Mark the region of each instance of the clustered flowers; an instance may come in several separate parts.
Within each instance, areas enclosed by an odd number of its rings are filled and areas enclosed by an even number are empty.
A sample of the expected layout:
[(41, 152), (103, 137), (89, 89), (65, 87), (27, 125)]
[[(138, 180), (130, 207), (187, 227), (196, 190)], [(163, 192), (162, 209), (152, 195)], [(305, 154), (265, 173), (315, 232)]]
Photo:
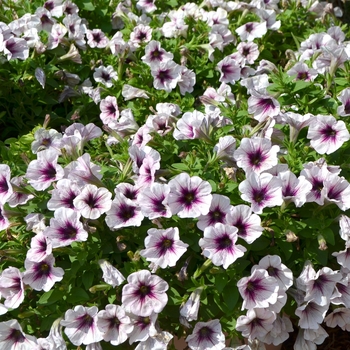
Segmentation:
[[(335, 25), (303, 39), (297, 49), (291, 52), (283, 67), (275, 65), (267, 52), (269, 36), (278, 38), (280, 27), (290, 22), (279, 0), (242, 2), (207, 0), (200, 5), (187, 2), (171, 10), (157, 0), (123, 0), (113, 9), (109, 31), (94, 27), (80, 13), (96, 9), (92, 3), (85, 3), (83, 10), (70, 0), (48, 0), (32, 14), (28, 13), (8, 23), (0, 22), (0, 64), (35, 66), (29, 80), (43, 90), (53, 86), (59, 106), (74, 106), (68, 125), (58, 130), (48, 128), (49, 118), (24, 138), (28, 153), (19, 152), (11, 139), (0, 148), (1, 154), (14, 152), (14, 159), (6, 158), (0, 166), (0, 231), (2, 239), (0, 266), (0, 313), (5, 318), (0, 324), (0, 349), (70, 349), (71, 345), (101, 350), (105, 341), (115, 347), (127, 342), (138, 350), (167, 349), (175, 337), (184, 337), (190, 350), (252, 349), (257, 343), (279, 345), (288, 339), (295, 326), (299, 327), (294, 349), (315, 349), (328, 337), (325, 326), (350, 331), (350, 219), (346, 213), (350, 208), (350, 186), (347, 168), (349, 141), (350, 89), (345, 87), (350, 67), (350, 46), (341, 27)], [(322, 26), (332, 9), (301, 1), (294, 10), (319, 12)], [(96, 118), (93, 122), (84, 116), (91, 109)], [(242, 345), (233, 347), (235, 337), (240, 337)], [(25, 166), (17, 165), (17, 158), (24, 160)]]

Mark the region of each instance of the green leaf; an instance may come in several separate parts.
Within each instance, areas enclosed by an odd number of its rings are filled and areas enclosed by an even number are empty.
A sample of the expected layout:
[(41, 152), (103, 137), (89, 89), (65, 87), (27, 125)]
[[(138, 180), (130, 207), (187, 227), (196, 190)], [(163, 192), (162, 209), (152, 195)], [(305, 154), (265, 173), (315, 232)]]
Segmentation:
[(320, 231), (322, 235), (328, 244), (335, 245), (335, 239), (333, 231), (329, 228), (326, 228)]
[(88, 290), (92, 285), (93, 280), (94, 276), (93, 272), (88, 270), (83, 272), (82, 281), (85, 288), (86, 289)]
[(171, 165), (173, 166), (172, 167), (179, 170), (188, 171), (190, 170), (188, 166), (186, 164), (180, 163), (175, 163)]
[(94, 11), (95, 9), (95, 7), (91, 2), (87, 1), (83, 1), (83, 9), (87, 11)]
[(228, 278), (226, 274), (217, 274), (219, 275), (215, 275), (215, 286), (218, 292), (221, 293), (227, 284), (228, 280)]
[(311, 85), (311, 83), (301, 80), (300, 80), (296, 82), (293, 91), (292, 89), (292, 93), (294, 93), (301, 90), (306, 88)]
[(57, 301), (62, 299), (64, 295), (63, 292), (58, 289), (53, 289), (41, 295), (40, 299), (38, 300), (38, 304), (43, 305), (47, 305), (55, 303)]
[(232, 311), (236, 305), (238, 301), (239, 297), (239, 294), (238, 289), (236, 285), (227, 285), (222, 294), (223, 296), (223, 298), (229, 310)]
[(85, 290), (79, 287), (73, 287), (68, 297), (69, 302), (72, 303), (79, 303), (87, 301), (90, 299), (88, 294), (87, 294)]

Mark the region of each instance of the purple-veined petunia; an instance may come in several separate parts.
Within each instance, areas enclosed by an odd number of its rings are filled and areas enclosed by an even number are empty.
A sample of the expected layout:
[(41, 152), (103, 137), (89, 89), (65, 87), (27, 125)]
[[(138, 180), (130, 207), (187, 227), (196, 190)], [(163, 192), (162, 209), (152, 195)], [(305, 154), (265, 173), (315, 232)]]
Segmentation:
[(36, 337), (28, 335), (24, 333), (20, 325), (17, 320), (13, 319), (5, 322), (0, 322), (0, 348), (4, 350), (30, 350), (35, 349), (37, 345), (36, 342)]
[(206, 215), (209, 211), (212, 198), (211, 192), (212, 188), (209, 182), (203, 180), (197, 176), (190, 177), (186, 172), (178, 175), (173, 179), (169, 181), (170, 191), (168, 202), (172, 213), (177, 215), (181, 218), (196, 218), (202, 215)]
[(212, 200), (208, 214), (199, 216), (197, 224), (198, 228), (203, 231), (206, 227), (215, 225), (217, 223), (221, 223), (226, 224), (226, 215), (229, 211), (230, 207), (230, 199), (224, 195), (212, 194)]
[(147, 231), (148, 235), (145, 239), (145, 249), (140, 251), (140, 255), (144, 257), (148, 261), (152, 262), (153, 264), (162, 268), (171, 267), (176, 265), (176, 263), (185, 252), (186, 252), (188, 245), (180, 240), (178, 227), (171, 227), (164, 230), (152, 228)]
[(253, 212), (260, 215), (265, 207), (272, 207), (281, 205), (283, 203), (282, 192), (281, 180), (268, 173), (257, 174), (252, 171), (247, 177), (247, 179), (241, 182), (239, 186), (239, 190), (242, 194), (241, 193), (241, 198), (246, 201), (251, 203), (251, 207)]
[(106, 212), (106, 216), (105, 220), (107, 224), (110, 229), (115, 230), (122, 227), (135, 226), (140, 226), (142, 221), (144, 217), (141, 211), (139, 206), (133, 201), (126, 197), (122, 194), (118, 192), (112, 202), (111, 208)]
[(234, 153), (234, 157), (239, 167), (243, 168), (245, 172), (253, 171), (257, 173), (260, 173), (265, 170), (272, 168), (273, 166), (277, 165), (278, 161), (277, 154), (280, 150), (279, 146), (275, 145), (272, 146), (271, 141), (265, 138), (256, 137), (254, 138), (243, 138), (240, 145)]
[(168, 204), (168, 196), (170, 192), (170, 188), (168, 184), (152, 183), (151, 186), (142, 189), (137, 200), (140, 206), (142, 214), (150, 219), (153, 219), (161, 217), (166, 217), (168, 218), (172, 216), (170, 208)]
[(80, 212), (83, 217), (90, 219), (98, 219), (102, 214), (106, 212), (111, 208), (112, 200), (111, 201), (112, 193), (103, 187), (98, 188), (97, 186), (90, 184), (86, 184), (82, 189), (81, 193), (73, 200), (74, 207)]
[(87, 240), (88, 235), (87, 231), (84, 230), (83, 225), (80, 221), (80, 214), (72, 209), (66, 208), (58, 208), (54, 213), (54, 217), (50, 221), (50, 225), (45, 229), (43, 233), (46, 237), (50, 239), (53, 248), (61, 247), (70, 245), (73, 242), (77, 241), (79, 242)]
[(280, 105), (278, 101), (274, 98), (266, 93), (253, 90), (250, 90), (251, 95), (248, 100), (248, 113), (253, 114), (253, 118), (261, 122), (265, 121), (269, 117), (273, 117), (277, 116), (280, 112)]
[(214, 226), (210, 226), (204, 229), (204, 238), (199, 239), (199, 245), (203, 250), (202, 254), (208, 258), (212, 260), (213, 264), (217, 266), (221, 266), (222, 265), (225, 270), (230, 265), (235, 262), (238, 258), (243, 256), (246, 248), (240, 245), (235, 245), (238, 237), (237, 233), (238, 231), (237, 227), (222, 224), (217, 222)]
[(160, 313), (167, 303), (168, 299), (166, 292), (169, 286), (163, 279), (156, 275), (152, 275), (148, 270), (142, 270), (130, 274), (127, 279), (128, 284), (123, 287), (122, 294), (122, 305), (127, 311), (141, 317), (150, 316), (153, 312)]
[(337, 121), (333, 116), (323, 115), (316, 115), (310, 123), (308, 131), (307, 138), (311, 140), (310, 142), (312, 147), (320, 154), (330, 154), (334, 152), (342, 146), (344, 142), (348, 141), (350, 139), (350, 135), (344, 122), (342, 121)]
[(31, 261), (27, 259), (25, 261), (25, 271), (23, 275), (23, 282), (31, 286), (35, 290), (39, 291), (43, 290), (46, 292), (50, 290), (56, 282), (63, 280), (64, 270), (59, 267), (54, 267), (55, 259), (51, 253), (42, 260), (38, 262)]
[(117, 305), (107, 304), (104, 310), (98, 311), (97, 318), (97, 326), (103, 335), (103, 340), (110, 343), (115, 346), (116, 346), (126, 341), (133, 329), (134, 328), (129, 317), (126, 314), (125, 310), (121, 306)]
[(0, 204), (2, 204), (6, 203), (8, 199), (11, 195), (13, 191), (12, 185), (10, 181), (11, 175), (11, 171), (9, 166), (5, 164), (0, 164)]
[(95, 306), (90, 307), (86, 307), (79, 305), (74, 307), (74, 310), (69, 309), (66, 312), (63, 320), (60, 321), (61, 325), (65, 327), (64, 331), (68, 338), (73, 344), (77, 346), (82, 344), (86, 345), (101, 341), (103, 338), (103, 333), (99, 329), (97, 325), (97, 318), (98, 308)]
[(238, 281), (237, 286), (240, 293), (243, 299), (242, 309), (264, 308), (268, 308), (270, 304), (275, 304), (277, 300), (279, 287), (277, 280), (273, 277), (269, 276), (267, 271), (264, 269), (255, 269), (249, 277), (244, 277)]
[(41, 232), (40, 232), (32, 238), (31, 242), (31, 246), (29, 250), (27, 252), (26, 258), (30, 261), (39, 262), (46, 258), (46, 257), (52, 253), (52, 245), (50, 240)]
[(35, 189), (39, 191), (42, 191), (46, 189), (51, 185), (53, 181), (56, 181), (64, 177), (64, 172), (62, 167), (57, 163), (58, 159), (58, 155), (56, 151), (51, 149), (47, 149), (37, 153), (37, 159), (30, 162), (27, 169), (26, 176), (30, 185)]
[(143, 317), (144, 316), (138, 316), (131, 313), (127, 315), (130, 317), (131, 323), (133, 325), (133, 329), (129, 335), (129, 343), (131, 344), (137, 341), (145, 341), (152, 336), (156, 336), (158, 332), (156, 328), (156, 324), (158, 316), (158, 313), (153, 312), (151, 315)]
[(162, 62), (158, 64), (151, 64), (151, 74), (153, 78), (153, 85), (155, 89), (160, 90), (164, 90), (167, 92), (171, 92), (176, 86), (181, 77), (181, 70), (179, 65), (174, 62), (175, 61), (169, 60), (171, 61)]
[(14, 309), (18, 307), (22, 303), (24, 299), (24, 293), (23, 274), (17, 268), (13, 267), (9, 267), (4, 270), (0, 276), (0, 293), (5, 300), (4, 305), (8, 308)]
[(229, 211), (226, 216), (226, 224), (234, 226), (238, 229), (237, 235), (248, 243), (250, 244), (262, 235), (263, 228), (261, 225), (261, 219), (257, 214), (253, 214), (252, 210), (249, 206), (245, 205), (238, 205), (236, 206), (231, 206)]
[(193, 330), (192, 334), (187, 337), (186, 340), (190, 349), (195, 350), (204, 350), (202, 349), (211, 350), (220, 350), (225, 348), (225, 335), (223, 334), (220, 322), (218, 319), (216, 319), (206, 322), (197, 322)]

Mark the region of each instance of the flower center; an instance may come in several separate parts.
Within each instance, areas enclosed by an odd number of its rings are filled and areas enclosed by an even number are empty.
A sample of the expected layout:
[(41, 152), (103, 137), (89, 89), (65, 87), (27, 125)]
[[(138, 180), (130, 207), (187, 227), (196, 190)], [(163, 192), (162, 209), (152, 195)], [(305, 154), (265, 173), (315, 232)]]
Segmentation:
[(10, 334), (8, 338), (9, 339), (13, 340), (15, 344), (21, 342), (23, 342), (25, 339), (24, 335), (22, 334), (20, 330), (16, 329), (13, 329)]
[(210, 340), (212, 336), (213, 332), (209, 327), (204, 327), (200, 329), (199, 334), (199, 338), (203, 340)]
[(232, 247), (233, 244), (231, 239), (230, 238), (226, 233), (225, 235), (219, 238), (217, 243), (218, 245), (218, 249), (223, 250), (227, 249)]

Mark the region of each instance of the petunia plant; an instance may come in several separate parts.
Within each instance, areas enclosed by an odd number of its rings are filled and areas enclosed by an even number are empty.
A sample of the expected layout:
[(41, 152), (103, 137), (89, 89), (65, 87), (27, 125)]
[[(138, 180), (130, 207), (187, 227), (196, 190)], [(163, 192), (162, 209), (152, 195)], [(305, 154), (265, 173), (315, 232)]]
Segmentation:
[(53, 0), (43, 1), (4, 0), (0, 20), (0, 349), (82, 349), (190, 349), (194, 350), (249, 349), (267, 346), (278, 347), (293, 338), (295, 349), (314, 349), (327, 341), (329, 328), (350, 332), (350, 174), (349, 170), (350, 58), (349, 28), (339, 20), (344, 10), (327, 2), (263, 0), (242, 1), (126, 0)]

